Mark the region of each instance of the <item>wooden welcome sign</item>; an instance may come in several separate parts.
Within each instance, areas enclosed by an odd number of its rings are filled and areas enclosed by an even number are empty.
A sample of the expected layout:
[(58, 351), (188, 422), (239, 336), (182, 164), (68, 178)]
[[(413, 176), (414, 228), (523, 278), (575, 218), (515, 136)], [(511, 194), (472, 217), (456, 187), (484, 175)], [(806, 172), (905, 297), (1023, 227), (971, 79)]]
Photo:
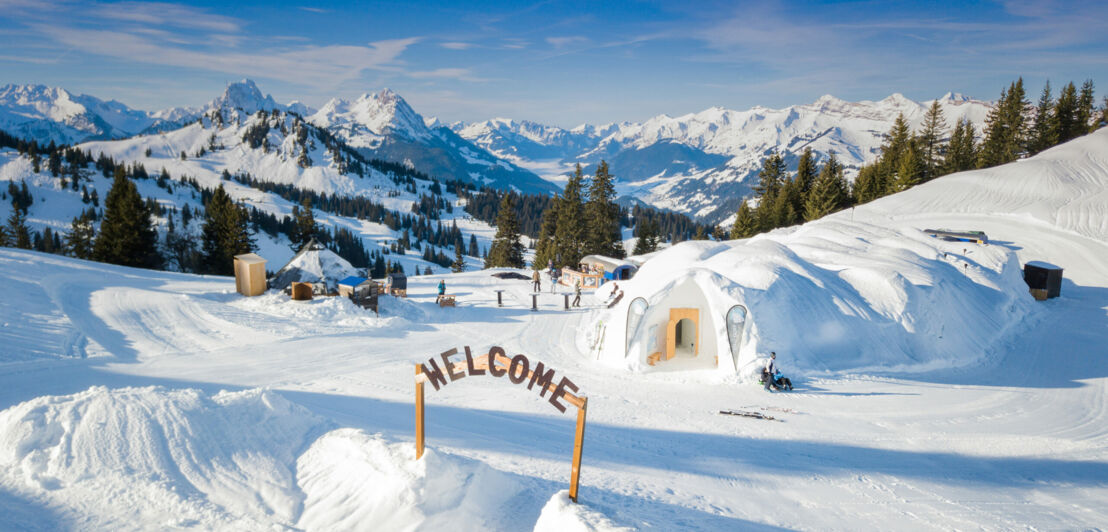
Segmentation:
[(502, 347), (492, 346), (486, 354), (474, 356), (469, 346), (464, 346), (464, 360), (451, 360), (460, 353), (456, 347), (440, 354), (441, 368), (433, 356), (424, 364), (415, 365), (416, 399), (416, 459), (422, 458), (424, 450), (424, 384), (430, 382), (436, 391), (450, 383), (467, 377), (488, 375), (497, 378), (507, 377), (513, 384), (525, 385), (529, 391), (538, 385), (537, 393), (543, 398), (550, 391), (548, 402), (563, 414), (567, 410), (562, 400), (578, 408), (575, 442), (572, 464), (569, 497), (572, 501), (577, 502), (577, 495), (588, 397), (574, 394), (579, 388), (566, 377), (562, 377), (554, 384), (556, 372), (537, 361), (532, 369), (530, 360), (521, 353), (509, 359)]

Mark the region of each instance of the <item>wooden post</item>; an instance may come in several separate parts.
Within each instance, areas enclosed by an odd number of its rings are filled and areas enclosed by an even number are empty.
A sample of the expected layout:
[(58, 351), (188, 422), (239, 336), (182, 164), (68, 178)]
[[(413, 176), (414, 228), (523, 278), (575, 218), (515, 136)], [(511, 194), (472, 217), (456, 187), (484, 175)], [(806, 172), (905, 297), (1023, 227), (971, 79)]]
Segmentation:
[(574, 450), (573, 454), (569, 494), (569, 498), (575, 503), (577, 503), (578, 488), (579, 484), (580, 471), (587, 407), (587, 397), (582, 397), (582, 404), (579, 408), (577, 421)]
[(569, 305), (569, 295), (570, 294), (567, 293), (563, 294), (564, 298), (564, 306), (565, 310), (569, 310), (570, 306)]
[[(416, 443), (416, 460), (420, 459), (424, 452), (424, 383), (422, 379), (417, 379), (416, 384), (416, 415), (415, 419)], [(417, 377), (422, 374), (422, 366), (416, 363), (415, 370)]]
[(539, 294), (535, 293), (537, 294), (532, 294), (532, 306), (531, 311), (537, 311), (537, 295)]
[(502, 300), (502, 296), (503, 290), (495, 290), (497, 294), (497, 297), (498, 307), (502, 307), (503, 305)]

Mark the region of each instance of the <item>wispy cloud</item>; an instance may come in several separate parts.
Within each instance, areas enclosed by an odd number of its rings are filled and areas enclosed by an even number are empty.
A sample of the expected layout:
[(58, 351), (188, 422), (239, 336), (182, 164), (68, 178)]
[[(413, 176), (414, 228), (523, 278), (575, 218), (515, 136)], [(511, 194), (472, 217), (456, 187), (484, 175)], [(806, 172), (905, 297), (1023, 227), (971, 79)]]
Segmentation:
[(563, 48), (571, 45), (588, 43), (589, 39), (583, 36), (560, 36), (558, 37), (547, 37), (545, 41), (556, 48)]
[(475, 76), (470, 69), (462, 68), (440, 68), (436, 70), (408, 72), (407, 76), (418, 79), (453, 79), (471, 82), (484, 82), (489, 80)]
[(305, 11), (320, 14), (327, 14), (333, 12), (330, 10), (316, 7), (300, 6), (299, 9)]
[(440, 43), (441, 47), (453, 50), (465, 50), (474, 47), (474, 44), (466, 42), (458, 42), (455, 41), (451, 42), (446, 42)]
[(280, 80), (300, 84), (329, 85), (356, 77), (366, 69), (396, 69), (395, 61), (402, 52), (421, 39), (411, 38), (378, 41), (364, 46), (335, 45), (325, 46), (303, 46), (286, 49), (265, 49), (243, 52), (164, 45), (162, 40), (136, 34), (105, 30), (90, 30), (59, 26), (35, 25), (36, 30), (62, 44), (80, 47), (85, 52), (156, 65), (166, 65)]
[(208, 13), (207, 11), (179, 4), (152, 2), (121, 2), (109, 4), (86, 4), (87, 14), (99, 18), (162, 26), (208, 30), (227, 33), (240, 31), (240, 22), (230, 17)]

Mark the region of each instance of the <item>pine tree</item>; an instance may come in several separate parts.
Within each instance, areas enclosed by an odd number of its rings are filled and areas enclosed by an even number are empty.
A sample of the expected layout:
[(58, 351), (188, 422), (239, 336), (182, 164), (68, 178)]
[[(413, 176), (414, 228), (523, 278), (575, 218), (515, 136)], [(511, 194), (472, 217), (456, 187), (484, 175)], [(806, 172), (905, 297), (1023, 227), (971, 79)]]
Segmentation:
[(804, 215), (806, 221), (811, 221), (822, 217), (845, 207), (849, 201), (849, 196), (846, 182), (843, 173), (843, 168), (833, 153), (821, 170), (806, 201)]
[(615, 193), (613, 182), (613, 178), (610, 174), (608, 164), (602, 160), (597, 167), (596, 173), (591, 181), (588, 200), (585, 205), (586, 239), (586, 254), (597, 254), (617, 258), (624, 258), (625, 252), (622, 243), (619, 219), (619, 207), (614, 203)]
[(659, 235), (659, 228), (657, 222), (650, 220), (645, 220), (638, 225), (638, 234), (636, 243), (632, 253), (634, 255), (639, 255), (651, 253), (657, 250)]
[(8, 220), (7, 232), (9, 236), (8, 238), (12, 246), (21, 249), (32, 249), (32, 241), (29, 229), (26, 224), (25, 214), (18, 209), (14, 209)]
[(71, 224), (71, 228), (65, 239), (65, 248), (67, 253), (72, 256), (81, 259), (90, 259), (94, 248), (95, 230), (92, 221), (92, 217), (88, 212), (84, 212), (78, 217), (74, 217)]
[(0, 247), (10, 247), (11, 245), (10, 238), (7, 232), (7, 229), (2, 225), (0, 225)]
[(1054, 136), (1057, 130), (1054, 113), (1054, 104), (1049, 80), (1047, 80), (1036, 108), (1032, 126), (1029, 136), (1028, 151), (1031, 156), (1058, 144)]
[(524, 247), (520, 240), (519, 224), (516, 216), (514, 203), (510, 194), (504, 194), (500, 204), (496, 225), (497, 231), (489, 251), (489, 255), (486, 264), (486, 268), (499, 267), (524, 268)]
[(583, 177), (581, 167), (578, 163), (574, 173), (567, 182), (562, 197), (558, 200), (555, 245), (555, 266), (559, 268), (567, 266), (576, 268), (584, 254), (585, 242), (584, 204), (581, 196)]
[(234, 203), (221, 184), (215, 191), (205, 206), (205, 216), (202, 231), (202, 251), (201, 268), (204, 273), (219, 275), (234, 275), (234, 256), (254, 252), (255, 246), (249, 228), (248, 215), (243, 207)]
[(774, 228), (780, 218), (776, 209), (778, 206), (777, 199), (786, 178), (786, 167), (782, 156), (776, 152), (763, 161), (763, 166), (759, 173), (759, 182), (753, 189), (760, 197), (755, 216), (758, 221), (759, 229), (763, 231), (767, 231)]
[(459, 273), (464, 272), (466, 268), (465, 263), (464, 257), (461, 250), (461, 246), (455, 246), (455, 258), (451, 265), (451, 271), (455, 273)]
[(736, 217), (730, 232), (730, 238), (733, 239), (747, 238), (753, 236), (759, 232), (759, 226), (753, 210), (749, 206), (745, 198), (736, 213)]
[(983, 168), (995, 166), (1014, 161), (1026, 150), (1027, 129), (1026, 114), (1029, 104), (1025, 99), (1022, 77), (1008, 87), (1007, 91), (1002, 91), (1001, 98), (996, 107), (991, 110), (987, 118), (987, 126), (984, 139), (979, 152), (978, 167)]
[(884, 195), (884, 185), (879, 176), (878, 166), (875, 164), (862, 166), (858, 174), (855, 179), (853, 187), (853, 192), (854, 202), (860, 204), (869, 202)]
[(818, 170), (814, 154), (810, 147), (806, 147), (798, 161), (797, 171), (794, 180), (797, 184), (799, 188), (802, 203), (806, 201), (807, 197), (813, 186), (818, 174)]
[(923, 171), (921, 177), (921, 181), (928, 181), (938, 176), (941, 160), (946, 148), (943, 140), (946, 132), (946, 124), (939, 101), (933, 101), (924, 118), (919, 137), (920, 157)]
[(1054, 124), (1056, 128), (1053, 134), (1056, 143), (1063, 143), (1080, 135), (1078, 122), (1079, 104), (1076, 88), (1072, 82), (1064, 86), (1054, 107)]
[(1094, 124), (1095, 102), (1094, 85), (1092, 80), (1088, 79), (1083, 83), (1078, 100), (1076, 120), (1077, 137), (1086, 134), (1096, 129)]
[(302, 201), (300, 206), (293, 206), (292, 216), (294, 223), (293, 234), (290, 235), (291, 245), (294, 250), (298, 251), (314, 237), (318, 230), (314, 217), (310, 197), (305, 196)]
[(896, 179), (894, 183), (894, 190), (897, 192), (904, 191), (921, 182), (922, 175), (924, 170), (922, 162), (915, 142), (912, 142), (902, 155), (896, 173)]
[(1102, 104), (1101, 113), (1100, 117), (1097, 124), (1095, 125), (1094, 129), (1102, 127), (1108, 126), (1108, 96), (1105, 96)]
[(947, 174), (969, 170), (975, 168), (978, 160), (977, 149), (975, 138), (976, 134), (974, 126), (968, 118), (957, 122), (950, 141), (943, 165), (944, 173)]
[(787, 227), (800, 223), (803, 203), (803, 196), (800, 190), (800, 185), (791, 179), (787, 179), (782, 186), (774, 204), (774, 212), (776, 216), (775, 227)]
[(543, 215), (543, 221), (535, 248), (536, 252), (532, 267), (537, 270), (547, 267), (548, 264), (553, 264), (556, 258), (557, 244), (556, 240), (557, 230), (558, 209), (559, 203), (556, 198), (546, 210)]
[(99, 233), (93, 249), (93, 260), (122, 265), (155, 269), (162, 265), (162, 258), (157, 251), (157, 235), (151, 219), (151, 215), (132, 181), (120, 171), (116, 173), (110, 190), (105, 201), (105, 210)]
[(901, 112), (895, 120), (893, 125), (886, 137), (886, 141), (882, 148), (882, 153), (876, 165), (875, 181), (877, 197), (880, 197), (895, 192), (895, 182), (902, 158), (913, 142), (911, 131), (906, 118)]

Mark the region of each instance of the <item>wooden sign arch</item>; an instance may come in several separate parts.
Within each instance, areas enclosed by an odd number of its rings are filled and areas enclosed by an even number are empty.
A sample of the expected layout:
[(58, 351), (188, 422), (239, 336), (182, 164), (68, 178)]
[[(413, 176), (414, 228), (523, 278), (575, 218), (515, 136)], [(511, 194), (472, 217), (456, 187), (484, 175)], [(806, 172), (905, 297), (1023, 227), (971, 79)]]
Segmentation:
[(561, 400), (578, 408), (578, 412), (570, 481), (569, 498), (576, 503), (577, 499), (588, 397), (576, 393), (579, 388), (570, 380), (564, 376), (554, 385), (556, 371), (537, 361), (532, 370), (530, 361), (523, 353), (509, 358), (502, 347), (492, 346), (486, 354), (474, 357), (469, 346), (463, 346), (465, 361), (454, 361), (450, 358), (459, 354), (458, 348), (453, 348), (440, 354), (441, 369), (433, 356), (424, 364), (415, 364), (416, 405), (416, 460), (420, 459), (424, 452), (425, 427), (424, 408), (424, 385), (430, 382), (436, 391), (452, 382), (471, 376), (481, 376), (486, 375), (498, 378), (507, 376), (512, 383), (526, 386), (529, 391), (538, 385), (537, 393), (543, 398), (550, 391), (548, 402), (563, 414), (567, 410)]

